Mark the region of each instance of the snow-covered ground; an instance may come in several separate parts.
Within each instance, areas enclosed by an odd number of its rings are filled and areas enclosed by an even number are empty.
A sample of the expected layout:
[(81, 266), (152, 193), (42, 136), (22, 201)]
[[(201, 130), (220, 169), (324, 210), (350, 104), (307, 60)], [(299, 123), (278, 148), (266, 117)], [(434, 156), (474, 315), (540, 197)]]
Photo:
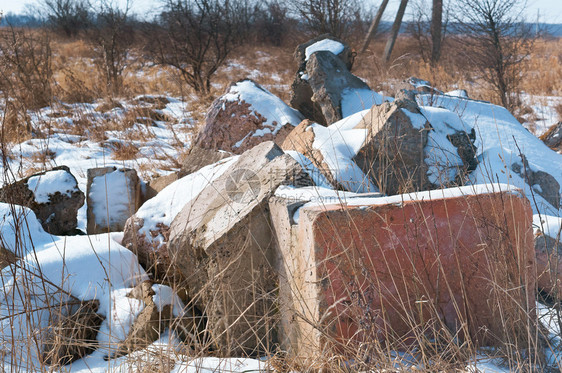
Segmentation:
[(522, 94), (521, 98), (525, 104), (529, 105), (533, 112), (523, 115), (525, 122), (523, 123), (525, 127), (538, 137), (548, 130), (553, 125), (562, 120), (562, 97)]
[[(139, 96), (132, 100), (122, 102), (120, 106), (103, 113), (98, 112), (103, 103), (67, 105), (66, 115), (59, 116), (60, 110), (56, 108), (45, 108), (31, 116), (32, 124), (38, 133), (45, 134), (12, 146), (7, 166), (16, 177), (5, 177), (0, 184), (11, 182), (16, 178), (25, 176), (31, 172), (51, 169), (52, 167), (64, 165), (70, 168), (71, 173), (76, 177), (80, 189), (86, 194), (87, 170), (91, 168), (111, 166), (134, 168), (142, 179), (146, 181), (155, 176), (167, 174), (178, 167), (178, 157), (189, 149), (194, 127), (188, 104), (172, 97), (161, 97), (168, 102), (162, 109), (156, 109), (144, 101), (158, 96)], [(83, 206), (78, 215), (78, 229), (86, 230), (86, 206)], [(149, 121), (141, 116), (145, 111), (155, 113), (170, 120), (166, 121), (159, 120)], [(134, 149), (132, 154), (128, 157), (120, 155), (120, 151), (124, 146)], [(127, 112), (137, 112), (141, 113), (128, 123)], [(89, 122), (84, 125), (84, 118), (88, 118)], [(76, 135), (79, 127), (81, 133)]]

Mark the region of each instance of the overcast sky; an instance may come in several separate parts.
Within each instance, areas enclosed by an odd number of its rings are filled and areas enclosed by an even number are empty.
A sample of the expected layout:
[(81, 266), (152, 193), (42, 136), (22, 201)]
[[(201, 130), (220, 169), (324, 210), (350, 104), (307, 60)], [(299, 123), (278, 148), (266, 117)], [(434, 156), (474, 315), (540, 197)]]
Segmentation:
[[(556, 23), (562, 23), (562, 0), (529, 0), (527, 9), (526, 16), (529, 21), (536, 21), (538, 11), (541, 22)], [(27, 6), (37, 4), (39, 0), (0, 0), (0, 8), (4, 13), (11, 12), (20, 13), (25, 11)], [(155, 11), (161, 2), (150, 0), (133, 0), (133, 9), (136, 14), (144, 15)], [(389, 8), (386, 13), (387, 19), (391, 15), (393, 10), (398, 8), (399, 0), (391, 0), (389, 4)], [(127, 0), (115, 0), (123, 3)], [(380, 1), (374, 1), (374, 5), (380, 3)]]

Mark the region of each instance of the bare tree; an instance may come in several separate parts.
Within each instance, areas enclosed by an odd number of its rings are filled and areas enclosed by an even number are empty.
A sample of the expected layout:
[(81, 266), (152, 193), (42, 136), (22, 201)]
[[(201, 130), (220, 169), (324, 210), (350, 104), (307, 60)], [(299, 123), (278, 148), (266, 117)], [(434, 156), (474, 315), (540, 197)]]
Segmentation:
[(41, 4), (43, 9), (46, 11), (48, 21), (51, 26), (68, 37), (76, 36), (80, 31), (86, 29), (91, 23), (91, 19), (89, 9), (89, 5), (87, 0), (42, 0)]
[(113, 96), (120, 94), (123, 86), (122, 81), (122, 77), (133, 40), (134, 33), (130, 24), (129, 14), (131, 4), (128, 0), (121, 6), (111, 0), (100, 0), (96, 7), (96, 13), (95, 22), (89, 33), (91, 41), (95, 47), (96, 57), (96, 65), (102, 74), (106, 88), (106, 92)]
[(328, 33), (336, 37), (342, 38), (346, 36), (349, 30), (349, 26), (352, 22), (355, 16), (355, 10), (358, 5), (357, 0), (293, 0), (291, 3), (293, 8), (296, 12), (303, 20), (311, 32), (318, 35)]
[(518, 0), (465, 0), (458, 4), (459, 13), (456, 18), (461, 22), (463, 35), (459, 40), (464, 44), (464, 58), (480, 71), (485, 82), (491, 85), (497, 95), (499, 102), (511, 111), (516, 107), (518, 99), (516, 95), (523, 75), (523, 64), (530, 51), (533, 40), (530, 28), (523, 22), (522, 13), (526, 5), (526, 1)]
[(359, 53), (364, 53), (367, 48), (370, 41), (376, 34), (381, 20), (389, 0), (383, 0), (380, 6), (379, 6), (376, 14), (372, 21)]
[(432, 43), (431, 46), (431, 62), (433, 65), (437, 63), (440, 57), (441, 50), (442, 34), (443, 22), (442, 18), (443, 14), (443, 0), (433, 0), (432, 5), (432, 12), (431, 25), (430, 30)]
[(178, 70), (183, 80), (197, 92), (205, 94), (209, 94), (211, 87), (211, 78), (217, 70), (225, 61), (238, 42), (240, 25), (235, 14), (236, 5), (234, 1), (224, 0), (166, 0), (165, 9), (161, 14), (155, 28), (151, 28), (148, 33), (147, 51), (152, 54), (158, 64), (167, 65)]
[(386, 64), (390, 59), (391, 54), (399, 32), (404, 14), (409, 0), (401, 0), (401, 2), (394, 21), (389, 38), (385, 47), (382, 59)]
[(440, 60), (442, 45), (447, 34), (448, 18), (448, 7), (444, 9), (442, 0), (432, 0), (431, 14), (428, 10), (427, 0), (420, 0), (413, 2), (413, 21), (408, 24), (407, 29), (408, 33), (417, 41), (419, 53), (425, 62), (430, 62), (433, 66)]
[(272, 0), (265, 2), (264, 7), (260, 12), (257, 24), (257, 31), (260, 40), (268, 42), (276, 46), (280, 46), (282, 44), (288, 30), (288, 10), (285, 4), (277, 0)]

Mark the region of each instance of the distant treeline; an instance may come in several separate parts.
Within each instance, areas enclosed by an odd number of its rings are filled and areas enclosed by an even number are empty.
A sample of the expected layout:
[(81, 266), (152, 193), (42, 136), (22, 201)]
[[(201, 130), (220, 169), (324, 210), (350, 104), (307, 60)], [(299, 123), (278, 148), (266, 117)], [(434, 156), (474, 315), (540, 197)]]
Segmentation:
[(0, 22), (0, 26), (4, 26), (11, 25), (17, 27), (21, 26), (34, 27), (39, 27), (44, 24), (44, 20), (34, 16), (30, 15), (15, 14), (10, 12), (3, 16)]
[[(0, 26), (4, 26), (11, 25), (17, 27), (25, 26), (30, 27), (40, 27), (44, 25), (46, 20), (29, 14), (17, 14), (10, 12), (5, 14), (0, 21)], [(562, 23), (557, 24), (551, 23), (527, 23), (527, 26), (532, 30), (536, 30), (543, 36), (562, 37)], [(407, 33), (415, 22), (405, 20), (400, 27), (400, 33)], [(382, 21), (379, 27), (380, 32), (384, 32), (390, 29), (393, 23), (389, 21)], [(449, 26), (449, 32), (455, 33), (455, 24), (451, 23)]]

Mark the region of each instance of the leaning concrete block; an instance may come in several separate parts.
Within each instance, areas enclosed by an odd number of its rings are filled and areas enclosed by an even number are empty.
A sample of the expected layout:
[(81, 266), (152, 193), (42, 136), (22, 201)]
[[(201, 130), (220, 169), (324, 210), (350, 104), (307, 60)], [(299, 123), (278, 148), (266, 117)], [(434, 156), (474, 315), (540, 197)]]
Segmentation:
[(209, 337), (223, 355), (239, 356), (245, 354), (255, 354), (269, 350), (275, 338), (274, 321), (276, 314), (275, 300), (276, 274), (273, 268), (274, 251), (271, 224), (268, 208), (268, 200), (280, 185), (290, 184), (313, 185), (312, 181), (299, 164), (272, 142), (264, 142), (241, 155), (231, 168), (203, 189), (197, 197), (184, 206), (171, 225), (167, 249), (170, 259), (171, 270), (186, 288), (188, 295), (207, 317), (207, 329)]

